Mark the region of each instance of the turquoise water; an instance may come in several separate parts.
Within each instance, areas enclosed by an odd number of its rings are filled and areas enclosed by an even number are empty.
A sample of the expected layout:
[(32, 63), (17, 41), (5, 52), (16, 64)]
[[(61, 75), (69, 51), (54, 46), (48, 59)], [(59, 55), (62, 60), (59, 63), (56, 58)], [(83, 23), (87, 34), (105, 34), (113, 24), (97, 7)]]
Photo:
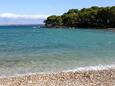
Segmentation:
[(69, 29), (46, 29), (48, 28), (35, 29), (30, 26), (31, 27), (24, 27), (16, 26), (18, 27), (9, 26), (11, 27), (5, 26), (7, 27), (0, 27), (0, 75), (7, 75), (22, 74), (26, 73), (45, 72), (51, 72), (75, 69), (79, 67), (90, 66), (100, 65), (98, 64), (106, 65), (115, 64), (115, 32), (112, 32), (104, 30), (97, 30)]

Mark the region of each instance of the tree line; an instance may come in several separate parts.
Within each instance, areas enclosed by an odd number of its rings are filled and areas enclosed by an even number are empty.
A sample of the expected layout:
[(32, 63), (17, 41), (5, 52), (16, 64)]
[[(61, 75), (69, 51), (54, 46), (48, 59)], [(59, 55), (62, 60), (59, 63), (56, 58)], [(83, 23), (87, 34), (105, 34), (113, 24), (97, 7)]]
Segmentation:
[(76, 9), (71, 9), (67, 12), (62, 15), (59, 16), (55, 15), (50, 16), (43, 22), (45, 22), (45, 26), (48, 27), (93, 27), (108, 28), (114, 28), (115, 26), (115, 6), (109, 7), (102, 7), (95, 6), (88, 8), (84, 8), (80, 10)]

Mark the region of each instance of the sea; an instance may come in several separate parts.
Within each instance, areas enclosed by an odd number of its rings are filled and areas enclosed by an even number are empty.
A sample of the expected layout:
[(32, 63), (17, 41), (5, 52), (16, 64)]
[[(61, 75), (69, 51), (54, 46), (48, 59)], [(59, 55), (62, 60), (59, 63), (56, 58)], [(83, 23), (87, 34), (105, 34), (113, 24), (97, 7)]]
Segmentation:
[(64, 71), (73, 70), (81, 68), (88, 68), (86, 67), (92, 68), (93, 66), (93, 69), (103, 67), (110, 66), (108, 67), (114, 66), (115, 62), (115, 32), (102, 29), (80, 28), (82, 29), (76, 28), (48, 28), (35, 28), (32, 26), (0, 26), (0, 76), (12, 76), (18, 74), (39, 73), (47, 73)]

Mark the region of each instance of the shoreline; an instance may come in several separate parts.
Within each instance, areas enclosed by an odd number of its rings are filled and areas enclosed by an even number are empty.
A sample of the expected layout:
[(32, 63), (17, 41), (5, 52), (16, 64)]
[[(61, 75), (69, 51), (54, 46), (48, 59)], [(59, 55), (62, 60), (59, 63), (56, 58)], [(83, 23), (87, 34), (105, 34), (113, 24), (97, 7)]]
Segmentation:
[[(89, 67), (80, 68), (75, 70), (72, 70), (64, 71), (57, 73), (36, 73), (24, 74), (20, 74), (15, 76), (5, 77), (1, 77), (0, 80), (0, 86), (27, 86), (31, 84), (31, 86), (115, 86), (115, 65), (107, 65), (109, 66), (104, 67), (106, 66), (94, 66), (87, 68)], [(93, 69), (90, 69), (88, 68), (92, 68)], [(48, 84), (50, 85), (47, 85)], [(69, 85), (70, 84), (72, 85)], [(101, 85), (98, 85), (99, 84)]]
[(0, 76), (0, 79), (5, 78), (9, 78), (18, 77), (22, 76), (21, 77), (25, 76), (36, 75), (40, 75), (38, 74), (43, 75), (52, 74), (56, 74), (62, 72), (66, 72), (64, 73), (70, 72), (74, 72), (72, 73), (77, 72), (82, 72), (95, 71), (100, 71), (112, 69), (115, 69), (115, 64), (105, 65), (103, 65), (99, 64), (101, 65), (91, 66), (80, 67), (73, 69), (65, 70), (58, 72), (40, 72), (28, 73), (20, 74), (16, 74), (9, 76), (11, 75), (5, 76)]

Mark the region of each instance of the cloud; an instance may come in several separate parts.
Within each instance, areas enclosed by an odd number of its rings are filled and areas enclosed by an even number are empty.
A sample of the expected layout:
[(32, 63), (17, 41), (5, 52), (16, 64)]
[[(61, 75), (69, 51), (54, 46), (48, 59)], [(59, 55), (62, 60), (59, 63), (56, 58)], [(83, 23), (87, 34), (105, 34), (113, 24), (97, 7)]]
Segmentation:
[(26, 14), (28, 15), (21, 14), (9, 13), (0, 13), (0, 18), (4, 18), (17, 19), (45, 19), (49, 16), (47, 15), (34, 15), (36, 14), (32, 15), (30, 15)]

